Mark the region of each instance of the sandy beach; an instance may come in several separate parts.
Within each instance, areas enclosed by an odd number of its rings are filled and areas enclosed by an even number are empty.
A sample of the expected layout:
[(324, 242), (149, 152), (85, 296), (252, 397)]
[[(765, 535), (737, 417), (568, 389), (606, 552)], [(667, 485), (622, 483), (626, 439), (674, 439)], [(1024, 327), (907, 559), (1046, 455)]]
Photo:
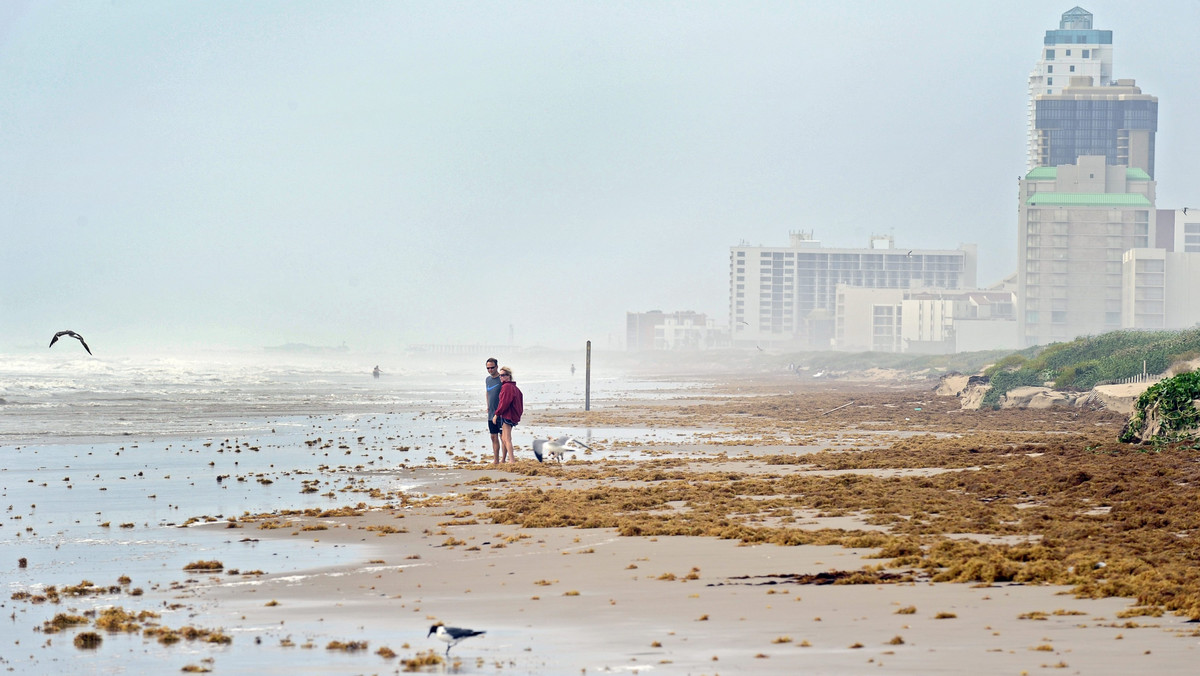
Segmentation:
[[(403, 655), (441, 646), (424, 636), (430, 624), (441, 621), (489, 631), (451, 650), (450, 668), (461, 673), (779, 673), (851, 674), (872, 673), (1018, 674), (1052, 668), (1078, 674), (1190, 673), (1198, 642), (1194, 625), (1172, 615), (1130, 623), (1116, 615), (1131, 604), (1127, 599), (1079, 600), (1059, 586), (936, 584), (925, 582), (856, 585), (797, 583), (795, 577), (854, 570), (877, 563), (869, 549), (822, 546), (745, 545), (713, 537), (621, 536), (614, 529), (518, 528), (481, 524), (452, 525), (487, 509), (482, 503), (455, 501), (454, 508), (411, 509), (398, 521), (391, 512), (331, 520), (319, 538), (328, 545), (362, 543), (371, 547), (375, 562), (258, 581), (251, 588), (215, 582), (196, 591), (219, 624), (265, 627), (264, 642), (320, 640), (341, 630), (344, 641), (368, 641), (370, 651), (384, 645)], [(466, 470), (447, 490), (503, 472)], [(401, 523), (410, 533), (380, 537), (367, 529)], [(386, 673), (395, 668), (382, 661), (370, 672)], [(311, 539), (311, 532), (281, 536)]]
[[(811, 383), (783, 374), (715, 379), (705, 392), (647, 399), (624, 398), (587, 413), (566, 406), (534, 413), (517, 439), (519, 464), (494, 468), (456, 450), (432, 464), (399, 463), (361, 437), (362, 457), (382, 453), (366, 490), (352, 465), (325, 471), (280, 467), (263, 492), (321, 475), (326, 507), (306, 506), (280, 493), (265, 510), (179, 515), (173, 527), (204, 543), (179, 555), (209, 569), (162, 568), (122, 582), (110, 566), (88, 582), (105, 589), (58, 600), (32, 600), (46, 585), (25, 585), (3, 601), (6, 633), (0, 666), (16, 674), (45, 672), (165, 673), (183, 670), (241, 674), (442, 672), (471, 673), (856, 674), (1193, 673), (1200, 637), (1191, 604), (1190, 545), (1191, 522), (1164, 508), (1170, 526), (1148, 523), (1141, 541), (1127, 511), (1147, 495), (1138, 472), (1190, 495), (1195, 449), (1150, 454), (1123, 449), (1113, 441), (1123, 417), (1102, 410), (962, 411), (953, 397), (935, 397), (932, 382)], [(662, 435), (607, 436), (559, 467), (532, 462), (527, 433), (537, 429), (670, 430)], [(89, 651), (71, 643), (109, 607), (151, 610)], [(454, 647), (445, 663), (418, 665), (446, 655), (444, 645), (426, 634), (436, 622), (487, 631)], [(52, 617), (76, 612), (86, 623), (53, 628)], [(219, 639), (188, 638), (185, 626), (217, 633)], [(375, 419), (380, 439), (395, 435), (384, 420)], [(283, 447), (318, 433), (315, 424)], [(163, 642), (164, 628), (185, 638)]]

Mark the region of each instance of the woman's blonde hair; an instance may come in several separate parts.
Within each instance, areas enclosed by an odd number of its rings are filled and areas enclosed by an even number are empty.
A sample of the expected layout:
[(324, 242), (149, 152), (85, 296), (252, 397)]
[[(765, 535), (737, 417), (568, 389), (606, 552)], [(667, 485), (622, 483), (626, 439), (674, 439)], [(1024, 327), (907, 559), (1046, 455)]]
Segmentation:
[(502, 366), (498, 371), (499, 374), (506, 374), (513, 378), (513, 370), (507, 366)]

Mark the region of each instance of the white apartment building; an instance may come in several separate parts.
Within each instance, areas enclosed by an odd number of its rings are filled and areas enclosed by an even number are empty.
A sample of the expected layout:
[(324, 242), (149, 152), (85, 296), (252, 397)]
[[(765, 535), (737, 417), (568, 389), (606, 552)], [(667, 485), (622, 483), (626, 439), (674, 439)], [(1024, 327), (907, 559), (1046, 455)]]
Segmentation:
[(975, 245), (963, 245), (957, 250), (897, 249), (891, 236), (872, 236), (867, 248), (826, 248), (808, 232), (792, 232), (789, 246), (771, 247), (740, 245), (730, 249), (730, 322), (733, 346), (771, 346), (796, 349), (829, 349), (834, 338), (838, 284), (854, 287), (893, 289), (920, 287), (959, 289), (975, 287), (977, 256)]
[(1126, 252), (1123, 257), (1122, 313), (1122, 329), (1159, 330), (1185, 329), (1200, 325), (1200, 304), (1193, 295), (1200, 286), (1200, 252), (1169, 251), (1159, 248), (1136, 248)]
[(652, 350), (677, 350), (700, 349), (724, 346), (723, 332), (716, 328), (715, 322), (704, 314), (691, 311), (679, 311), (668, 313), (657, 310), (646, 312), (627, 312), (626, 349), (631, 351)]
[(1015, 291), (1002, 289), (953, 291), (917, 288), (908, 290), (863, 288), (839, 285), (837, 291), (836, 329), (833, 348), (840, 351), (870, 351), (936, 354), (998, 349), (1018, 349), (1015, 315)]
[(1170, 239), (1158, 242), (1161, 246), (1175, 252), (1195, 253), (1200, 252), (1200, 208), (1195, 209), (1183, 208), (1174, 210), (1160, 210), (1159, 218), (1161, 223), (1164, 215), (1169, 217), (1170, 223)]

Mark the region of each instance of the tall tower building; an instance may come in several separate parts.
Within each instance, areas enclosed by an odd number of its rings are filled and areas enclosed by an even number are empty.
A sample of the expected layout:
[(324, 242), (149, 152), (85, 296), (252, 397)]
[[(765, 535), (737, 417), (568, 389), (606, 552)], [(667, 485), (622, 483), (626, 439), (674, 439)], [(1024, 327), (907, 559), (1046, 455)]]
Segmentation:
[(1157, 97), (1142, 93), (1133, 80), (1119, 80), (1111, 84), (1097, 86), (1090, 76), (1072, 76), (1067, 86), (1059, 94), (1042, 94), (1035, 97), (1035, 166), (1052, 167), (1075, 163), (1080, 156), (1097, 155), (1105, 157), (1108, 164), (1141, 169), (1153, 179), (1158, 105)]
[(1143, 169), (1109, 164), (1104, 156), (1081, 156), (1074, 164), (1034, 168), (1020, 182), (1018, 237), (1018, 332), (1024, 346), (1072, 340), (1078, 336), (1097, 334), (1122, 328), (1123, 257), (1129, 249), (1155, 247), (1151, 218), (1155, 211), (1155, 182)]
[(1039, 95), (1060, 95), (1072, 76), (1088, 76), (1096, 86), (1104, 86), (1112, 81), (1113, 67), (1112, 30), (1093, 30), (1093, 14), (1077, 6), (1062, 14), (1058, 30), (1046, 30), (1041, 57), (1029, 77), (1028, 139), (1028, 169), (1037, 168), (1039, 159), (1036, 128), (1036, 100)]

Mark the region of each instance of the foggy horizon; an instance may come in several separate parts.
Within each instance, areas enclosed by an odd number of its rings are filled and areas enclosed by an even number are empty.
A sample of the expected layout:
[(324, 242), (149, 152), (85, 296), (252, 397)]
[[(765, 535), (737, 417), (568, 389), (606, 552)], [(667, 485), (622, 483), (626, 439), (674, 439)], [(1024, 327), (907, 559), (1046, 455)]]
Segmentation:
[[(17, 2), (0, 3), (0, 174), (4, 244), (0, 249), (0, 353), (44, 349), (57, 330), (83, 333), (95, 355), (204, 348), (237, 350), (296, 344), (391, 353), (413, 344), (487, 344), (562, 349), (620, 349), (627, 312), (693, 310), (728, 325), (730, 246), (784, 246), (791, 231), (810, 231), (825, 247), (862, 248), (871, 235), (892, 235), (898, 249), (939, 249), (978, 245), (978, 285), (984, 288), (1015, 272), (1018, 176), (1025, 174), (1029, 74), (1040, 55), (1043, 34), (1077, 3), (1094, 15), (1096, 29), (1113, 31), (1114, 78), (1130, 79), (1160, 102), (1156, 152), (1157, 208), (1200, 207), (1200, 134), (1188, 111), (1200, 110), (1196, 73), (1200, 2), (960, 3), (926, 0), (896, 5), (870, 2), (521, 3)], [(73, 339), (53, 349), (80, 350)]]

